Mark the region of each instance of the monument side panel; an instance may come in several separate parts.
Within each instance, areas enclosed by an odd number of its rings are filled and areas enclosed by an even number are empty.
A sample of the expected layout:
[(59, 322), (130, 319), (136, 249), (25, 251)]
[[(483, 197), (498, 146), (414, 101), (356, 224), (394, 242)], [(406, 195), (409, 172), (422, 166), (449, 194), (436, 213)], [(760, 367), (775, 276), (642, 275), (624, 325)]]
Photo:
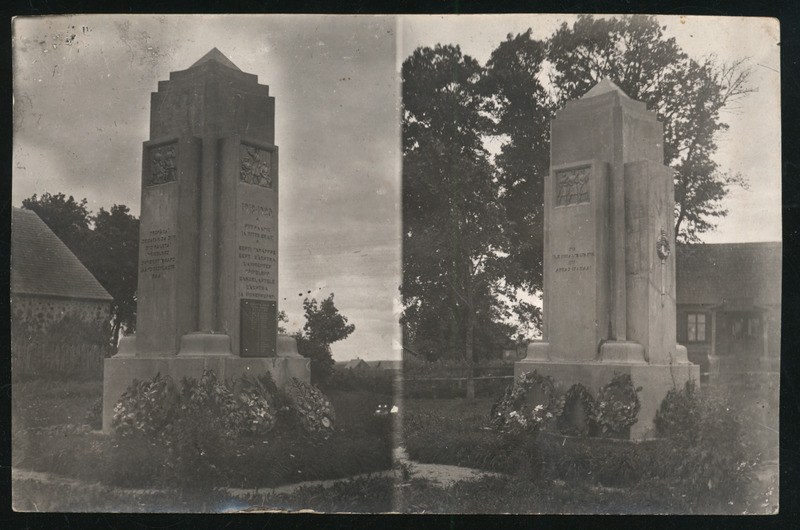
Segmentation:
[(174, 136), (202, 136), (202, 124), (205, 118), (203, 100), (205, 96), (205, 87), (195, 75), (178, 80), (159, 83), (159, 91), (151, 94), (150, 139)]
[(582, 106), (570, 105), (557, 113), (556, 119), (552, 120), (551, 131), (551, 167), (559, 166), (577, 161), (600, 160), (610, 163), (614, 160), (614, 109), (610, 104), (612, 100), (605, 101), (606, 98), (594, 98), (603, 101), (595, 102), (583, 102)]
[(549, 304), (548, 341), (551, 346), (551, 358), (565, 361), (594, 360), (602, 333), (603, 317), (597, 315), (597, 309), (602, 306), (606, 295), (602, 293), (605, 268), (598, 259), (603, 246), (598, 239), (597, 223), (604, 220), (596, 218), (604, 213), (604, 209), (599, 203), (605, 190), (605, 163), (586, 161), (555, 167), (551, 170), (549, 188), (553, 192), (547, 197), (550, 223), (548, 246), (546, 250), (547, 300)]
[(621, 100), (621, 106), (623, 119), (622, 134), (622, 158), (625, 163), (647, 160), (662, 165), (664, 161), (663, 156), (664, 149), (663, 142), (663, 126), (657, 119), (655, 113), (646, 110), (640, 102)]
[(221, 248), (220, 325), (231, 337), (233, 354), (245, 357), (271, 357), (277, 355), (278, 247), (278, 151), (276, 146), (237, 136), (222, 140), (222, 165), (225, 174), (222, 179)]
[(670, 193), (671, 169), (651, 160), (625, 164), (626, 201), (626, 234), (628, 242), (626, 261), (627, 277), (627, 314), (629, 338), (642, 345), (650, 362), (657, 364), (669, 363), (670, 356), (675, 352), (676, 338), (674, 284), (674, 241)]
[(173, 355), (177, 353), (181, 336), (195, 327), (196, 265), (197, 190), (196, 179), (200, 149), (200, 140), (188, 137), (162, 139), (144, 143), (140, 233), (137, 320), (137, 350), (142, 355)]
[[(612, 210), (610, 204), (612, 170), (609, 166), (618, 156), (614, 149), (614, 139), (618, 132), (612, 95), (572, 103), (559, 112), (551, 127), (551, 171), (545, 207), (547, 217), (546, 224), (544, 299), (546, 333), (545, 340), (550, 344), (552, 360), (594, 360), (601, 340), (608, 339), (613, 302), (612, 253), (609, 247)], [(571, 186), (581, 184), (573, 179), (583, 177), (573, 171), (589, 167), (589, 200), (573, 203)]]

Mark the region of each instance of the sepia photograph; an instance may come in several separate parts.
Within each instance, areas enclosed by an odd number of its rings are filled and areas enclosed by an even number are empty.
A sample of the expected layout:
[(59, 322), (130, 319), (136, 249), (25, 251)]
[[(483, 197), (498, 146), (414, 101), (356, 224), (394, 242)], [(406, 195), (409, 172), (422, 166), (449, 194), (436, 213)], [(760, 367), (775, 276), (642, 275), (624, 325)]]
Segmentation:
[[(404, 365), (403, 438), (410, 461), (479, 469), (485, 476), (417, 495), (415, 487), (403, 489), (405, 510), (479, 513), (622, 514), (769, 514), (778, 512), (778, 442), (781, 287), (781, 206), (779, 22), (758, 18), (534, 15), (522, 16), (405, 17), (401, 20), (403, 173), (403, 309)], [(433, 378), (459, 378), (463, 387), (436, 390), (441, 381), (409, 382), (417, 371)]]
[[(396, 68), (395, 20), (386, 17), (236, 16), (78, 16), (15, 19), (14, 24), (14, 150), (12, 236), (13, 508), (19, 511), (138, 511), (217, 512), (259, 507), (282, 510), (391, 511), (387, 474), (392, 468), (393, 383), (400, 367), (401, 338), (396, 306), (401, 282), (399, 84)], [(324, 485), (351, 479), (342, 498), (315, 505)], [(363, 497), (365, 476), (380, 481)]]
[(776, 18), (529, 14), (340, 16), (322, 15), (92, 15), (22, 17), (12, 20), (13, 139), (11, 239), (12, 507), (17, 512), (636, 514), (770, 515), (779, 513), (779, 399), (782, 301), (780, 24)]

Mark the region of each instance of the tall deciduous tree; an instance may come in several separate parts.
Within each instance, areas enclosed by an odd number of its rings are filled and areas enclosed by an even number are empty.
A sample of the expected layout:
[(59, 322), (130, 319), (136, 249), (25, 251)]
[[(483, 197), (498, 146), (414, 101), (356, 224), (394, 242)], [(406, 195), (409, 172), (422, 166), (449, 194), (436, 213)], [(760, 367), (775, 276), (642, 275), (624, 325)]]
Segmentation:
[(582, 16), (571, 27), (564, 23), (548, 41), (548, 58), (553, 66), (552, 81), (559, 105), (570, 99), (580, 97), (603, 78), (609, 77), (631, 98), (645, 102), (648, 108), (656, 112), (665, 129), (664, 162), (675, 170), (675, 191), (676, 195), (675, 232), (682, 241), (697, 241), (700, 234), (714, 228), (713, 219), (726, 215), (727, 211), (719, 204), (732, 185), (744, 185), (741, 175), (725, 173), (713, 159), (718, 133), (727, 129), (720, 115), (724, 108), (751, 91), (747, 84), (749, 73), (741, 61), (722, 65), (714, 56), (695, 61), (682, 51), (673, 38), (665, 39), (662, 26), (652, 17), (639, 16), (607, 19)]
[(546, 46), (544, 42), (532, 39), (530, 30), (515, 36), (511, 34), (492, 53), (486, 65), (485, 81), (483, 87), (490, 102), (490, 109), (494, 122), (494, 129), (485, 132), (495, 135), (501, 142), (500, 152), (495, 158), (501, 190), (501, 199), (508, 217), (509, 255), (505, 268), (505, 278), (512, 285), (534, 291), (541, 289), (542, 277), (543, 228), (543, 178), (549, 170), (549, 125), (554, 106), (548, 93), (542, 84)]
[(137, 302), (136, 295), (138, 280), (138, 264), (139, 220), (130, 214), (129, 208), (124, 205), (113, 205), (108, 212), (102, 208), (94, 218), (94, 228), (91, 239), (92, 252), (87, 266), (114, 299), (112, 303), (112, 344), (117, 344), (120, 332), (129, 333), (135, 331)]
[(334, 294), (332, 293), (318, 305), (317, 299), (305, 299), (303, 304), (306, 320), (302, 331), (296, 334), (299, 353), (311, 359), (311, 374), (313, 382), (324, 382), (331, 373), (334, 365), (330, 345), (335, 342), (346, 339), (355, 330), (355, 326), (348, 323), (348, 319), (339, 312), (334, 303)]
[[(483, 70), (476, 60), (462, 54), (457, 46), (418, 49), (403, 65), (403, 197), (404, 243), (402, 295), (406, 309), (405, 324), (412, 324), (409, 330), (412, 336), (427, 335), (427, 341), (438, 339), (438, 347), (448, 348), (450, 355), (474, 361), (475, 330), (480, 319), (490, 320), (500, 308), (497, 294), (504, 286), (501, 277), (502, 250), (507, 242), (504, 230), (505, 214), (499, 193), (500, 187), (481, 135), (493, 126), (486, 114), (487, 101), (481, 89)], [(434, 322), (440, 326), (438, 331), (425, 328)], [(470, 375), (468, 393), (475, 389)]]

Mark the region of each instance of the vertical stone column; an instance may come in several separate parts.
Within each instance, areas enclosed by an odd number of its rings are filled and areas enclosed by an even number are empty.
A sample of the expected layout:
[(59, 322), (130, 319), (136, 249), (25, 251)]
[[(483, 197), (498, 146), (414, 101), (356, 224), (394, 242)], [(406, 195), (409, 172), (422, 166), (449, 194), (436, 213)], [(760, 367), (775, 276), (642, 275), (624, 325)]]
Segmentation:
[(143, 151), (141, 216), (140, 225), (137, 324), (137, 349), (139, 354), (147, 356), (175, 355), (178, 351), (181, 335), (197, 329), (197, 267), (198, 177), (200, 170), (202, 142), (196, 138), (184, 135), (157, 139), (145, 142)]
[(221, 261), (220, 272), (219, 327), (231, 336), (234, 354), (246, 357), (274, 357), (277, 353), (278, 248), (278, 150), (276, 146), (238, 135), (220, 140), (220, 177), (222, 192), (219, 197), (221, 217), (220, 252), (226, 258)]

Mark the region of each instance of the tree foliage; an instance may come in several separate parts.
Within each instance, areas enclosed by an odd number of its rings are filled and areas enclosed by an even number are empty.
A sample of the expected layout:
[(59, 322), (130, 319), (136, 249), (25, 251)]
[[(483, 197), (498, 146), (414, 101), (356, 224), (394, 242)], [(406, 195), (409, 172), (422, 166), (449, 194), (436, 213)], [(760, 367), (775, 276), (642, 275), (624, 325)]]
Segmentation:
[(121, 331), (131, 332), (135, 330), (136, 316), (136, 293), (138, 278), (138, 258), (139, 220), (131, 214), (126, 205), (114, 205), (107, 211), (101, 208), (95, 216), (86, 207), (87, 201), (84, 197), (79, 203), (71, 196), (67, 197), (62, 193), (55, 194), (45, 193), (40, 197), (36, 195), (22, 201), (23, 207), (36, 212), (45, 223), (66, 245), (96, 278), (113, 298), (111, 310), (111, 335), (108, 340), (115, 345)]
[(495, 158), (498, 175), (500, 199), (505, 208), (508, 220), (507, 229), (509, 244), (507, 248), (510, 258), (505, 269), (505, 277), (512, 285), (526, 288), (533, 291), (540, 288), (542, 282), (543, 224), (543, 206), (544, 182), (541, 177), (549, 172), (549, 123), (554, 107), (542, 82), (546, 45), (531, 38), (531, 30), (515, 36), (510, 34), (493, 52), (486, 65), (484, 90), (490, 102), (490, 110), (494, 120), (494, 128), (489, 132), (501, 139), (500, 151)]
[(131, 332), (135, 331), (137, 303), (139, 224), (139, 220), (130, 214), (129, 208), (124, 205), (113, 205), (108, 212), (102, 208), (94, 218), (95, 227), (91, 239), (93, 251), (89, 260), (89, 268), (113, 298), (112, 307), (112, 343), (117, 344), (120, 331)]
[(606, 19), (582, 16), (570, 27), (565, 22), (549, 40), (547, 58), (552, 63), (554, 72), (552, 79), (558, 105), (581, 96), (602, 79), (608, 77), (633, 99), (643, 101), (664, 125), (664, 163), (675, 170), (675, 232), (682, 241), (698, 241), (700, 234), (714, 228), (713, 220), (728, 213), (720, 204), (731, 185), (741, 185), (745, 182), (739, 174), (726, 174), (713, 159), (718, 134), (729, 127), (721, 120), (721, 112), (732, 103), (751, 91), (747, 84), (749, 73), (742, 60), (729, 64), (720, 63), (714, 56), (697, 60), (689, 57), (677, 44), (674, 38), (666, 39), (663, 33), (664, 28), (652, 17), (639, 16)]
[(355, 329), (354, 324), (348, 324), (348, 320), (344, 315), (340, 314), (334, 303), (334, 294), (332, 293), (319, 304), (316, 299), (304, 299), (303, 305), (306, 319), (303, 329), (295, 335), (299, 353), (311, 359), (311, 369), (312, 383), (324, 382), (332, 372), (334, 364), (330, 347), (332, 343), (346, 339)]
[(501, 279), (502, 250), (508, 246), (504, 228), (506, 215), (498, 192), (500, 183), (483, 143), (482, 132), (491, 129), (493, 125), (487, 114), (488, 102), (483, 94), (484, 71), (476, 61), (453, 46), (417, 49), (403, 65), (403, 211), (404, 227), (403, 268), (404, 280), (401, 290), (406, 309), (403, 320), (418, 349), (430, 357), (445, 355), (472, 360), (476, 328), (489, 335), (499, 313), (505, 309), (497, 296), (505, 287)]

